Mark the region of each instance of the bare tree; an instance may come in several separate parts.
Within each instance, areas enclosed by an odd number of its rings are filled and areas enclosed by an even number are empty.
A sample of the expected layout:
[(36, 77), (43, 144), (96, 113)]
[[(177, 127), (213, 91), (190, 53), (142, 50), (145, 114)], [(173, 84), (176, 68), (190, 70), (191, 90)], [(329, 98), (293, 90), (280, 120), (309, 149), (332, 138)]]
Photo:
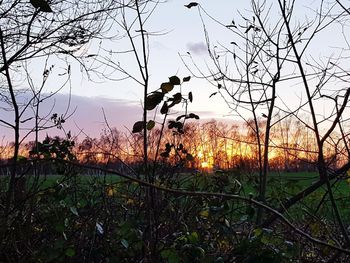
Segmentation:
[[(9, 212), (17, 175), (16, 170), (20, 144), (30, 133), (34, 133), (37, 141), (39, 131), (55, 126), (60, 128), (69, 114), (68, 110), (61, 115), (56, 113), (52, 109), (47, 112), (42, 112), (39, 107), (44, 101), (49, 99), (57, 92), (70, 84), (71, 70), (70, 61), (80, 66), (85, 73), (95, 72), (97, 69), (87, 63), (87, 59), (91, 58), (91, 43), (102, 38), (107, 38), (106, 32), (111, 26), (110, 17), (115, 17), (122, 6), (134, 4), (132, 2), (126, 3), (118, 1), (44, 1), (17, 1), (1, 1), (0, 12), (0, 46), (1, 50), (0, 69), (2, 85), (1, 90), (1, 109), (12, 113), (11, 120), (2, 118), (0, 122), (2, 126), (13, 130), (14, 136), (13, 140), (14, 144), (12, 159), (13, 165), (8, 190), (5, 215)], [(52, 75), (62, 79), (61, 83), (53, 82), (55, 86), (50, 90), (45, 90), (44, 88)], [(65, 70), (61, 71), (54, 71), (54, 63), (58, 64), (64, 60)], [(43, 60), (42, 69), (38, 67)]]
[[(216, 93), (221, 95), (235, 115), (243, 119), (255, 135), (258, 152), (259, 190), (258, 199), (265, 204), (268, 186), (269, 156), (270, 149), (274, 144), (271, 132), (280, 121), (299, 122), (304, 126), (302, 130), (307, 130), (308, 145), (315, 141), (317, 160), (315, 164), (319, 174), (319, 181), (284, 202), (278, 209), (282, 213), (325, 184), (334, 214), (334, 221), (343, 237), (339, 241), (349, 245), (349, 238), (335, 201), (331, 181), (335, 178), (344, 174), (350, 166), (348, 149), (349, 139), (345, 131), (348, 124), (349, 77), (347, 66), (349, 47), (347, 36), (349, 19), (349, 9), (340, 1), (329, 2), (321, 1), (316, 2), (281, 1), (283, 0), (271, 1), (251, 1), (250, 10), (245, 13), (239, 11), (233, 21), (221, 21), (212, 17), (202, 6), (198, 5), (199, 16), (202, 22), (211, 63), (206, 71), (195, 64), (191, 64), (194, 60), (191, 55), (181, 56), (196, 77), (204, 78), (217, 89)], [(207, 28), (208, 22), (214, 22), (231, 34), (232, 38), (230, 43), (214, 42)], [(332, 144), (337, 156), (342, 152), (348, 157), (341, 164), (334, 158), (329, 158), (329, 148)], [(298, 151), (304, 151), (306, 156), (311, 153), (311, 149), (301, 148), (297, 143), (291, 146)], [(264, 220), (263, 210), (258, 208), (257, 223), (262, 224)], [(268, 226), (277, 217), (273, 216), (263, 224)], [(337, 32), (333, 43), (328, 36)], [(285, 145), (285, 151), (290, 154), (289, 146)], [(325, 46), (321, 42), (327, 38)], [(299, 14), (302, 7), (305, 13)]]

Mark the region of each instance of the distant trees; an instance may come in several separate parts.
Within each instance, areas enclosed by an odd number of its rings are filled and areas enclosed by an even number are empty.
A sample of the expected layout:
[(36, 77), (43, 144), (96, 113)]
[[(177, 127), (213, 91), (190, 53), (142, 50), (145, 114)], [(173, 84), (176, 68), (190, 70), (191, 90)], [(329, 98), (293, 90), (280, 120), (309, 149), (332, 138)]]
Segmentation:
[[(166, 143), (181, 144), (195, 158), (191, 161), (183, 163), (182, 168), (190, 168), (201, 169), (203, 165), (207, 165), (212, 169), (238, 169), (242, 171), (250, 172), (259, 170), (258, 159), (256, 155), (258, 146), (248, 127), (243, 127), (234, 123), (230, 125), (219, 121), (211, 120), (212, 121), (192, 122), (185, 123), (184, 132), (179, 138), (171, 129), (164, 129), (160, 143), (158, 139), (161, 132), (159, 128), (152, 129), (149, 134), (149, 158), (155, 158), (157, 144), (160, 144), (160, 152), (164, 151)], [(114, 128), (102, 130), (99, 138), (87, 138), (80, 140), (75, 140), (74, 152), (79, 160), (84, 163), (107, 165), (104, 167), (114, 167), (113, 163), (122, 166), (138, 164), (142, 163), (142, 155), (138, 152), (142, 144), (142, 137), (139, 133), (129, 134)], [(317, 154), (316, 147), (311, 135), (306, 128), (296, 121), (286, 130), (281, 131), (284, 121), (273, 128), (271, 139), (272, 143), (269, 154), (269, 171), (283, 171), (287, 172), (310, 171), (316, 171)], [(325, 156), (328, 162), (332, 163), (334, 169), (341, 167), (346, 161), (339, 152), (340, 148), (329, 145)], [(31, 141), (19, 148), (22, 156), (28, 156), (28, 152), (35, 149), (36, 141)], [(1, 147), (1, 159), (6, 160), (12, 155), (14, 144)], [(160, 155), (159, 160), (165, 163), (174, 164), (178, 162), (176, 153), (170, 153), (169, 157), (165, 158)], [(284, 137), (288, 135), (288, 141)], [(283, 137), (281, 133), (286, 133)]]

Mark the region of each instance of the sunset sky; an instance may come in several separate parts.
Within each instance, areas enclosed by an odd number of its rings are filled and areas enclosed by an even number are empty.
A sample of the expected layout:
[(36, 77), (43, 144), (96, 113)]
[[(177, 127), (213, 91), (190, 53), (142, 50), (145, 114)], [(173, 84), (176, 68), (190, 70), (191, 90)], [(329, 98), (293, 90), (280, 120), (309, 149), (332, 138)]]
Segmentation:
[[(142, 109), (141, 104), (142, 96), (142, 88), (132, 80), (115, 81), (98, 78), (97, 76), (92, 76), (92, 80), (87, 80), (87, 76), (81, 74), (81, 69), (78, 63), (67, 61), (71, 64), (72, 78), (69, 85), (64, 86), (57, 96), (42, 106), (45, 110), (54, 102), (56, 106), (56, 112), (63, 113), (69, 104), (69, 113), (73, 113), (66, 125), (67, 130), (72, 130), (73, 134), (85, 134), (97, 137), (104, 126), (103, 110), (110, 125), (124, 129), (125, 127), (131, 129), (133, 123), (141, 119)], [(210, 64), (198, 7), (188, 9), (183, 6), (191, 1), (183, 0), (169, 0), (165, 3), (160, 4), (145, 26), (146, 31), (159, 34), (150, 38), (150, 91), (157, 89), (162, 82), (166, 82), (170, 76), (176, 75), (181, 78), (191, 75), (181, 60), (180, 55), (186, 56), (188, 51), (198, 64), (203, 68)], [(236, 120), (220, 96), (209, 97), (216, 89), (203, 80), (192, 78), (190, 82), (184, 84), (181, 90), (185, 93), (192, 91), (194, 95), (194, 103), (190, 106), (189, 110), (198, 114), (203, 119), (216, 118), (226, 120)], [(245, 15), (249, 15), (249, 1), (219, 0), (221, 1), (198, 1), (203, 9), (207, 11), (210, 15), (224, 24), (230, 24), (232, 20), (240, 21), (238, 11)], [(219, 26), (202, 11), (202, 16), (206, 24), (212, 46), (221, 44), (229, 46), (232, 40), (232, 36), (226, 28)], [(61, 74), (64, 70), (65, 64), (54, 60), (49, 60), (47, 64), (55, 64), (55, 70), (47, 86), (45, 92), (49, 93), (59, 87), (60, 83), (64, 83), (65, 77)], [(129, 42), (125, 39), (113, 41), (104, 41), (103, 45), (106, 50), (121, 51), (129, 48)], [(299, 1), (295, 12), (303, 19), (308, 19), (306, 14), (310, 15), (310, 8), (315, 8), (312, 1)], [(129, 72), (135, 72), (136, 66), (134, 58), (129, 54), (116, 58)], [(40, 83), (41, 70), (46, 62), (42, 61), (32, 61), (32, 73), (34, 82)], [(292, 93), (287, 86), (279, 95), (283, 99), (291, 100), (293, 95), (295, 101), (303, 96), (299, 90), (294, 87)], [(318, 39), (328, 48), (332, 44), (328, 42), (338, 39), (327, 37), (327, 32)], [(97, 43), (85, 47), (87, 54), (95, 52)], [(314, 55), (319, 57), (321, 50), (315, 44)], [(0, 127), (0, 133), (9, 136), (10, 131)], [(334, 51), (326, 49), (321, 51), (323, 56)], [(324, 105), (319, 104), (319, 112), (325, 111)], [(117, 78), (121, 75), (111, 74), (109, 78)], [(70, 102), (67, 98), (70, 91), (72, 95)], [(111, 73), (107, 68), (105, 73)], [(92, 60), (87, 62), (93, 64)]]
[[(69, 103), (69, 112), (74, 113), (65, 125), (67, 130), (72, 130), (72, 134), (79, 134), (81, 128), (88, 135), (97, 137), (104, 126), (103, 110), (110, 125), (123, 129), (127, 128), (131, 129), (134, 122), (141, 119), (142, 113), (142, 88), (132, 80), (114, 81), (92, 76), (92, 81), (87, 79), (87, 75), (82, 75), (80, 65), (73, 61), (68, 61), (72, 72), (71, 85), (65, 85), (58, 95), (43, 104), (43, 111), (50, 109), (51, 104), (55, 104), (55, 112), (64, 113)], [(182, 62), (179, 55), (189, 52), (202, 63), (208, 59), (207, 52), (203, 30), (197, 8), (187, 9), (184, 5), (190, 1), (178, 0), (170, 0), (165, 3), (159, 5), (145, 26), (147, 31), (159, 34), (150, 38), (150, 91), (157, 89), (162, 82), (168, 81), (168, 77), (176, 75), (181, 78), (191, 75)], [(184, 92), (192, 91), (194, 95), (194, 103), (190, 106), (190, 111), (201, 113), (201, 118), (223, 118), (229, 111), (218, 97), (209, 99), (210, 94), (216, 91), (209, 88), (206, 81), (193, 79), (182, 87)], [(228, 0), (221, 0), (219, 5), (213, 1), (198, 1), (205, 9), (210, 10), (211, 14), (229, 23), (233, 18), (235, 10), (243, 6)], [(44, 89), (44, 93), (49, 93), (59, 88), (66, 79), (64, 75), (66, 65), (63, 61), (49, 60), (47, 65), (55, 65), (53, 73)], [(38, 86), (41, 82), (41, 73), (45, 67), (45, 61), (41, 60), (31, 61), (31, 70), (33, 82)], [(116, 51), (124, 50), (130, 47), (128, 40), (123, 39), (113, 42), (107, 41), (103, 43), (104, 48)], [(129, 53), (127, 56), (119, 56), (119, 62), (124, 63), (126, 70), (135, 71), (137, 63)], [(11, 138), (13, 132), (0, 126), (0, 132), (7, 137)], [(95, 46), (92, 44), (87, 47), (87, 54), (95, 52)], [(217, 34), (216, 38), (225, 39), (225, 34)], [(11, 112), (6, 114), (8, 119), (12, 119)], [(117, 78), (121, 75), (112, 75), (111, 78)], [(67, 99), (70, 92), (72, 95), (71, 100)], [(53, 130), (49, 132), (53, 134), (60, 131)]]
[[(178, 0), (171, 0), (159, 5), (150, 20), (145, 27), (147, 31), (159, 33), (161, 34), (150, 38), (150, 91), (157, 89), (162, 82), (166, 82), (170, 76), (176, 75), (181, 78), (191, 75), (181, 60), (180, 55), (186, 55), (188, 51), (201, 63), (208, 60), (207, 51), (203, 30), (197, 8), (188, 9), (183, 6), (190, 1)], [(138, 108), (140, 115), (122, 116), (125, 119), (124, 124), (130, 125), (130, 120), (135, 121), (141, 119), (141, 111), (142, 87), (138, 86), (134, 81), (128, 80), (114, 82), (108, 80), (98, 84), (91, 82), (83, 81), (72, 89), (72, 93), (79, 96), (83, 95), (92, 98), (99, 98), (94, 100), (103, 102), (103, 98), (112, 99), (123, 100), (131, 102), (133, 107)], [(216, 90), (209, 87), (206, 81), (193, 78), (183, 86), (183, 92), (192, 91), (194, 95), (194, 102), (189, 109), (195, 112), (204, 111), (204, 118), (220, 118), (229, 113), (227, 108), (219, 97), (209, 99), (209, 96)], [(199, 1), (204, 8), (211, 11), (213, 15), (229, 23), (233, 18), (237, 8), (242, 8), (242, 4), (238, 4), (228, 0), (222, 0), (219, 5), (213, 1)], [(120, 61), (131, 71), (135, 70), (136, 62), (133, 57), (130, 55), (120, 57)], [(115, 43), (109, 43), (111, 49), (116, 50), (122, 50), (130, 47), (126, 39)], [(229, 40), (224, 31), (218, 32), (213, 37), (227, 42)], [(112, 116), (119, 113), (114, 111), (112, 106), (106, 113), (108, 118), (113, 118)], [(115, 106), (120, 108), (120, 104)]]

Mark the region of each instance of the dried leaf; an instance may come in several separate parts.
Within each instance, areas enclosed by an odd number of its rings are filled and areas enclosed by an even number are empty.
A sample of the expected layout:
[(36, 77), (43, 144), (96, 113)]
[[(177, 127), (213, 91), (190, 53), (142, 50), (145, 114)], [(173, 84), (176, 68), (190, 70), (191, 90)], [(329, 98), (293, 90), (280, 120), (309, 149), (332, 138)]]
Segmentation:
[(161, 84), (161, 89), (163, 93), (167, 93), (171, 91), (172, 89), (173, 91), (174, 86), (173, 84), (169, 82), (166, 82)]

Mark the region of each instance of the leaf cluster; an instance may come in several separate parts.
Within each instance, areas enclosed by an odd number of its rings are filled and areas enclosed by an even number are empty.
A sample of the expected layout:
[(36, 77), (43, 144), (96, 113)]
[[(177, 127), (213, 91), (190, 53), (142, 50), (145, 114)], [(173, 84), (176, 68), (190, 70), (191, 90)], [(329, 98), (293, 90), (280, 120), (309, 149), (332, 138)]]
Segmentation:
[[(153, 110), (163, 102), (160, 111), (161, 114), (166, 116), (169, 114), (169, 110), (176, 105), (177, 105), (183, 101), (188, 101), (184, 97), (180, 91), (172, 95), (168, 94), (173, 90), (175, 86), (179, 86), (186, 82), (190, 81), (191, 77), (184, 77), (181, 83), (180, 77), (174, 76), (170, 76), (169, 81), (161, 84), (159, 89), (156, 90), (147, 95), (144, 106), (147, 111)], [(144, 121), (138, 121), (134, 123), (132, 130), (133, 133), (139, 133), (145, 128)], [(147, 130), (152, 130), (155, 126), (155, 122), (152, 120), (148, 120), (146, 126)], [(179, 132), (183, 130), (180, 124), (176, 123), (175, 126), (169, 124), (169, 129), (177, 128)], [(199, 119), (198, 115), (192, 113), (187, 116), (182, 117)], [(191, 103), (193, 100), (193, 96), (191, 91), (188, 95), (188, 99)]]

